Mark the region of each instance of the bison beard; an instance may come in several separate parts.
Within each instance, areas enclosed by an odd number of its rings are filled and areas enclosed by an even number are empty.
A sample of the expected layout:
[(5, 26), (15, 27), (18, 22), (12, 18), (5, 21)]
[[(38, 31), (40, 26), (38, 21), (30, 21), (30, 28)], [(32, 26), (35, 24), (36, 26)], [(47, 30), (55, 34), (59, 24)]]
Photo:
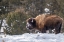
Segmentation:
[(43, 33), (46, 33), (47, 30), (51, 30), (51, 32), (54, 28), (56, 30), (54, 32), (55, 34), (60, 33), (62, 24), (62, 18), (56, 15), (43, 14), (41, 15), (39, 15), (35, 18), (31, 18), (27, 19), (27, 23), (26, 27), (31, 30), (33, 29), (37, 29)]

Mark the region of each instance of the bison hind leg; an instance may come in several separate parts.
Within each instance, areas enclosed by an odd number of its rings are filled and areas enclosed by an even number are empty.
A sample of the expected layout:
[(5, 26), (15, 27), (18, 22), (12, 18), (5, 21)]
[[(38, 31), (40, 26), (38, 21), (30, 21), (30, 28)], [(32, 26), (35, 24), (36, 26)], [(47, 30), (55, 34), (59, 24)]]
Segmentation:
[(58, 24), (55, 28), (55, 34), (57, 34), (61, 32), (61, 28), (62, 24)]

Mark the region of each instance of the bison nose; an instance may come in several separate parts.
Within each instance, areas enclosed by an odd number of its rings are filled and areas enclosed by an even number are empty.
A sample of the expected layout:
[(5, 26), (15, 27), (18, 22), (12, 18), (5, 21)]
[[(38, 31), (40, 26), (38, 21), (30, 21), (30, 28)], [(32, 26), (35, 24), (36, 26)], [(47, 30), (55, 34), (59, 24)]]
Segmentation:
[(28, 28), (30, 27), (26, 26), (27, 29), (30, 29)]
[(27, 29), (30, 30), (33, 28), (30, 26), (26, 26)]

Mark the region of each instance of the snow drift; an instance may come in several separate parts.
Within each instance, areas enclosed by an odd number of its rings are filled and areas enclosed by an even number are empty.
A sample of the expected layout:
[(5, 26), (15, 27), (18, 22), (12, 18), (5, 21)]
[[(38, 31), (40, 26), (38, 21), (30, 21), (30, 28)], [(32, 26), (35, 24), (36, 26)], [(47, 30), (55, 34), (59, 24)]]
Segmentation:
[(26, 34), (18, 35), (6, 35), (6, 38), (4, 35), (0, 35), (0, 42), (64, 42), (64, 35), (60, 33), (61, 34), (53, 34), (41, 33), (34, 34), (32, 33), (28, 34), (30, 33), (24, 33)]

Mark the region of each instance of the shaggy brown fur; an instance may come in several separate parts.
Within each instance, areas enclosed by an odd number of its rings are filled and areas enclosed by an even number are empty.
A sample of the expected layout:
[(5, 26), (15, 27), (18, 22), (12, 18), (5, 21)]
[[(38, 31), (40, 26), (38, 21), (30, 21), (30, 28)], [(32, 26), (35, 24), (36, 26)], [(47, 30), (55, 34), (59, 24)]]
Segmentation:
[[(48, 30), (50, 29), (51, 30), (55, 29), (55, 33), (58, 34), (56, 33), (60, 33), (61, 28), (62, 24), (62, 18), (56, 15), (43, 14), (42, 15), (38, 15), (38, 16), (34, 18), (30, 18), (26, 21), (32, 26), (27, 26), (28, 28), (37, 29), (43, 33), (44, 33)], [(28, 25), (28, 24), (27, 23), (27, 25)]]

